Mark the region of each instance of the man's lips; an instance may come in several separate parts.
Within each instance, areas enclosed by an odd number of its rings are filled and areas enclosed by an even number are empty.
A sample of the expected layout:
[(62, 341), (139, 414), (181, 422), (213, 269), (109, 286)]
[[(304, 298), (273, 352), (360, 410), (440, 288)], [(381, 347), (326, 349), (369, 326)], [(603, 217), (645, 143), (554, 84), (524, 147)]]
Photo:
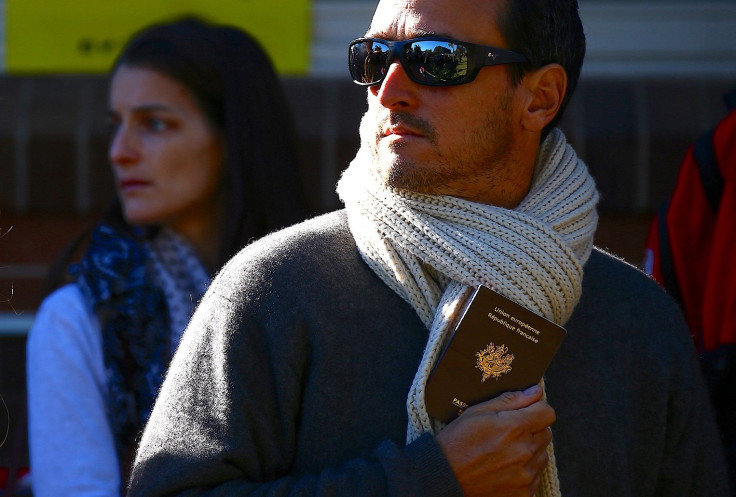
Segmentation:
[(378, 123), (376, 134), (378, 140), (387, 140), (387, 143), (397, 142), (398, 144), (404, 141), (409, 142), (415, 140), (427, 140), (431, 143), (435, 143), (436, 135), (435, 130), (427, 120), (413, 114), (406, 112), (390, 112), (389, 114), (384, 115), (377, 119)]
[(383, 136), (386, 137), (393, 135), (400, 136), (410, 136), (423, 137), (424, 134), (414, 129), (401, 125), (395, 126), (389, 126), (385, 128), (384, 127)]

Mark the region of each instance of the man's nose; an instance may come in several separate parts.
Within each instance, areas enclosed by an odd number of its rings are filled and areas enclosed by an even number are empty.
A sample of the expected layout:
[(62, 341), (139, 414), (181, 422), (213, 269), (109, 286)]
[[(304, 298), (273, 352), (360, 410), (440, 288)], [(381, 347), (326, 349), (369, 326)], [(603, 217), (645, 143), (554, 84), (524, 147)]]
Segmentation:
[(411, 80), (403, 66), (398, 59), (395, 59), (389, 66), (385, 77), (381, 84), (371, 88), (375, 93), (381, 105), (389, 109), (400, 108), (404, 109), (416, 106), (419, 102), (419, 85)]

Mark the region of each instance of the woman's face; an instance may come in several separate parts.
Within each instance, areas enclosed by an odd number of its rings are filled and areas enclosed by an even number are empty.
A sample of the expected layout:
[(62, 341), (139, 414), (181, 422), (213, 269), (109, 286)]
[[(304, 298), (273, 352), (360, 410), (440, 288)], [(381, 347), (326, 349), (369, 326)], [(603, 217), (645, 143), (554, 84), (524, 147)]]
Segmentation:
[(111, 80), (109, 117), (113, 128), (109, 154), (125, 218), (132, 224), (154, 224), (167, 226), (180, 232), (190, 231), (193, 223), (211, 223), (223, 195), (224, 147), (221, 139), (208, 122), (191, 92), (176, 80), (154, 70), (136, 67), (120, 66)]

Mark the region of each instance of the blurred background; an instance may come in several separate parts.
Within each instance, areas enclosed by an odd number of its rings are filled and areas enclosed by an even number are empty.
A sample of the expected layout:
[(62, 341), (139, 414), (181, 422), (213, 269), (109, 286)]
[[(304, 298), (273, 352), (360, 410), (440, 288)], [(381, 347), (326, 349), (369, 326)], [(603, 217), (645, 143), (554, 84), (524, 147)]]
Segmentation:
[[(118, 50), (133, 31), (148, 23), (178, 14), (195, 12), (214, 21), (235, 23), (252, 32), (271, 54), (279, 70), (298, 125), (301, 156), (311, 204), (318, 213), (341, 207), (333, 187), (358, 147), (358, 122), (365, 108), (364, 90), (352, 84), (346, 68), (347, 43), (367, 30), (376, 0), (207, 0), (156, 0), (121, 2), (42, 0), (0, 0), (0, 396), (0, 495), (20, 495), (18, 481), (27, 470), (28, 459), (25, 432), (25, 337), (41, 298), (40, 283), (58, 252), (81, 230), (94, 222), (115, 194), (107, 157), (106, 100), (108, 68)], [(605, 0), (580, 0), (580, 9), (589, 45), (579, 87), (562, 123), (563, 130), (592, 171), (602, 194), (600, 228), (595, 242), (637, 266), (641, 264), (645, 235), (653, 212), (672, 190), (679, 165), (688, 145), (726, 115), (723, 94), (736, 86), (736, 0)]]

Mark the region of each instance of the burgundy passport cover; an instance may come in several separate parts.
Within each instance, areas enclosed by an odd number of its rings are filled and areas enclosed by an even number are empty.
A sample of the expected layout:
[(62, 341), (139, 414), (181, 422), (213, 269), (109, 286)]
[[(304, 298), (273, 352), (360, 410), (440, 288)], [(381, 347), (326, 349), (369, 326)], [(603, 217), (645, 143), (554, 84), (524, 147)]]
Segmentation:
[(429, 377), (425, 392), (426, 409), (430, 415), (448, 424), (468, 407), (496, 396), (507, 391), (523, 390), (539, 382), (550, 363), (565, 335), (565, 329), (486, 287), (480, 285), (471, 296), (458, 321), (449, 342), (439, 358)]

